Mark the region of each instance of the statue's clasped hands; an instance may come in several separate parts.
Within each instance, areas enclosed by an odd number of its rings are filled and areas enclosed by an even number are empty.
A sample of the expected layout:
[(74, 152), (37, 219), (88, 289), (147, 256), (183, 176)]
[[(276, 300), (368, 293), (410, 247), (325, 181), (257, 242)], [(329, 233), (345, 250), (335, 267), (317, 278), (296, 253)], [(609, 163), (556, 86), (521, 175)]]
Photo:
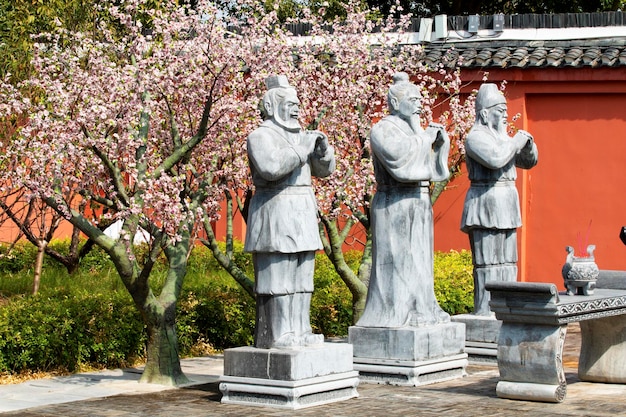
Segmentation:
[(318, 156), (321, 157), (325, 156), (329, 147), (328, 137), (323, 132), (316, 130), (312, 130), (306, 132), (309, 139), (309, 149), (310, 153), (313, 152)]
[(514, 137), (518, 142), (519, 148), (520, 150), (525, 149), (532, 149), (533, 143), (534, 143), (534, 139), (532, 135), (528, 132), (523, 130), (518, 130)]
[(441, 124), (433, 122), (430, 122), (426, 130), (430, 137), (432, 142), (433, 148), (437, 148), (443, 144), (445, 140), (444, 138), (445, 132), (444, 126)]

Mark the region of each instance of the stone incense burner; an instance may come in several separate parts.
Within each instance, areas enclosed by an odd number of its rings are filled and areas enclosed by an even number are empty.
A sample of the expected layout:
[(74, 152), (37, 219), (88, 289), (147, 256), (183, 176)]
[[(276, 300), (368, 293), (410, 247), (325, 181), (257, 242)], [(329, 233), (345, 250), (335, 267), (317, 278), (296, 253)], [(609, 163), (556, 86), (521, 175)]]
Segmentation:
[(573, 247), (569, 246), (566, 247), (567, 256), (566, 261), (562, 269), (562, 274), (568, 295), (591, 295), (594, 291), (599, 272), (593, 253), (595, 249), (595, 245), (588, 245), (585, 256), (575, 256)]

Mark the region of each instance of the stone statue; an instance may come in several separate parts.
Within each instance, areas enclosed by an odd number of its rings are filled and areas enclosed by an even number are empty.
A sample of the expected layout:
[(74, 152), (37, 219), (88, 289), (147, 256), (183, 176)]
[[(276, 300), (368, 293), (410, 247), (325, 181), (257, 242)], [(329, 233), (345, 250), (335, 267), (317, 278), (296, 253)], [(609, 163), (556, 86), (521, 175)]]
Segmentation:
[(356, 326), (394, 328), (408, 326), (423, 326), (449, 322), (451, 318), (439, 306), (434, 293), (433, 262), (433, 216), (429, 190), (429, 181), (442, 181), (449, 176), (447, 161), (450, 145), (448, 137), (442, 125), (431, 123), (425, 131), (420, 124), (421, 102), (422, 97), (419, 88), (410, 82), (407, 74), (400, 72), (393, 76), (393, 83), (388, 92), (389, 115), (373, 126), (371, 133), (371, 148), (377, 189), (371, 206), (373, 250), (373, 263), (365, 309)]
[(517, 244), (516, 229), (522, 225), (518, 193), (515, 184), (517, 175), (516, 168), (530, 169), (537, 164), (538, 152), (532, 136), (527, 132), (520, 130), (511, 138), (507, 133), (507, 108), (506, 99), (495, 84), (488, 83), (481, 85), (476, 98), (476, 121), (469, 133), (465, 144), (466, 156), (466, 163), (471, 184), (466, 196), (460, 229), (468, 234), (471, 247), (474, 269), (474, 315), (490, 316), (489, 293), (485, 289), (485, 283), (491, 281), (508, 281), (513, 282), (517, 280)]
[(323, 343), (323, 335), (313, 334), (310, 323), (310, 305), (313, 288), (315, 252), (322, 248), (318, 229), (317, 206), (311, 183), (311, 176), (326, 177), (335, 170), (334, 149), (329, 145), (326, 135), (318, 131), (304, 131), (298, 121), (300, 104), (296, 91), (288, 82), (286, 76), (269, 76), (266, 80), (267, 91), (262, 99), (262, 104), (265, 120), (247, 139), (247, 149), (255, 192), (251, 200), (248, 217), (245, 251), (252, 252), (255, 274), (256, 314), (255, 348), (289, 348)]

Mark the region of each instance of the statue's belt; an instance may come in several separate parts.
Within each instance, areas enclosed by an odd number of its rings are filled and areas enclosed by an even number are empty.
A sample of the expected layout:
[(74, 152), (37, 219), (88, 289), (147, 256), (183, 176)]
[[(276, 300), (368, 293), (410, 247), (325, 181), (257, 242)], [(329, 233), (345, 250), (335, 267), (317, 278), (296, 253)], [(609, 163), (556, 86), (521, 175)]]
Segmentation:
[(506, 187), (515, 186), (515, 181), (513, 180), (499, 180), (495, 181), (477, 180), (471, 180), (471, 187), (478, 188), (478, 187), (482, 188), (487, 187)]

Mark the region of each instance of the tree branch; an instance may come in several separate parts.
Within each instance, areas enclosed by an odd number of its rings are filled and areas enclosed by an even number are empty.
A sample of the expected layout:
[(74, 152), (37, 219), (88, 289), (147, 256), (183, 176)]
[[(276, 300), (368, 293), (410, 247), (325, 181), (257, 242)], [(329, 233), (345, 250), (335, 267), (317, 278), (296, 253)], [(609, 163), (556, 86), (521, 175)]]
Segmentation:
[(218, 243), (208, 218), (205, 217), (203, 221), (204, 229), (208, 239), (200, 239), (201, 243), (202, 243), (211, 250), (215, 258), (218, 262), (242, 287), (252, 298), (255, 298), (254, 291), (254, 281), (247, 276), (243, 270), (234, 263), (232, 257), (228, 256), (220, 250)]

